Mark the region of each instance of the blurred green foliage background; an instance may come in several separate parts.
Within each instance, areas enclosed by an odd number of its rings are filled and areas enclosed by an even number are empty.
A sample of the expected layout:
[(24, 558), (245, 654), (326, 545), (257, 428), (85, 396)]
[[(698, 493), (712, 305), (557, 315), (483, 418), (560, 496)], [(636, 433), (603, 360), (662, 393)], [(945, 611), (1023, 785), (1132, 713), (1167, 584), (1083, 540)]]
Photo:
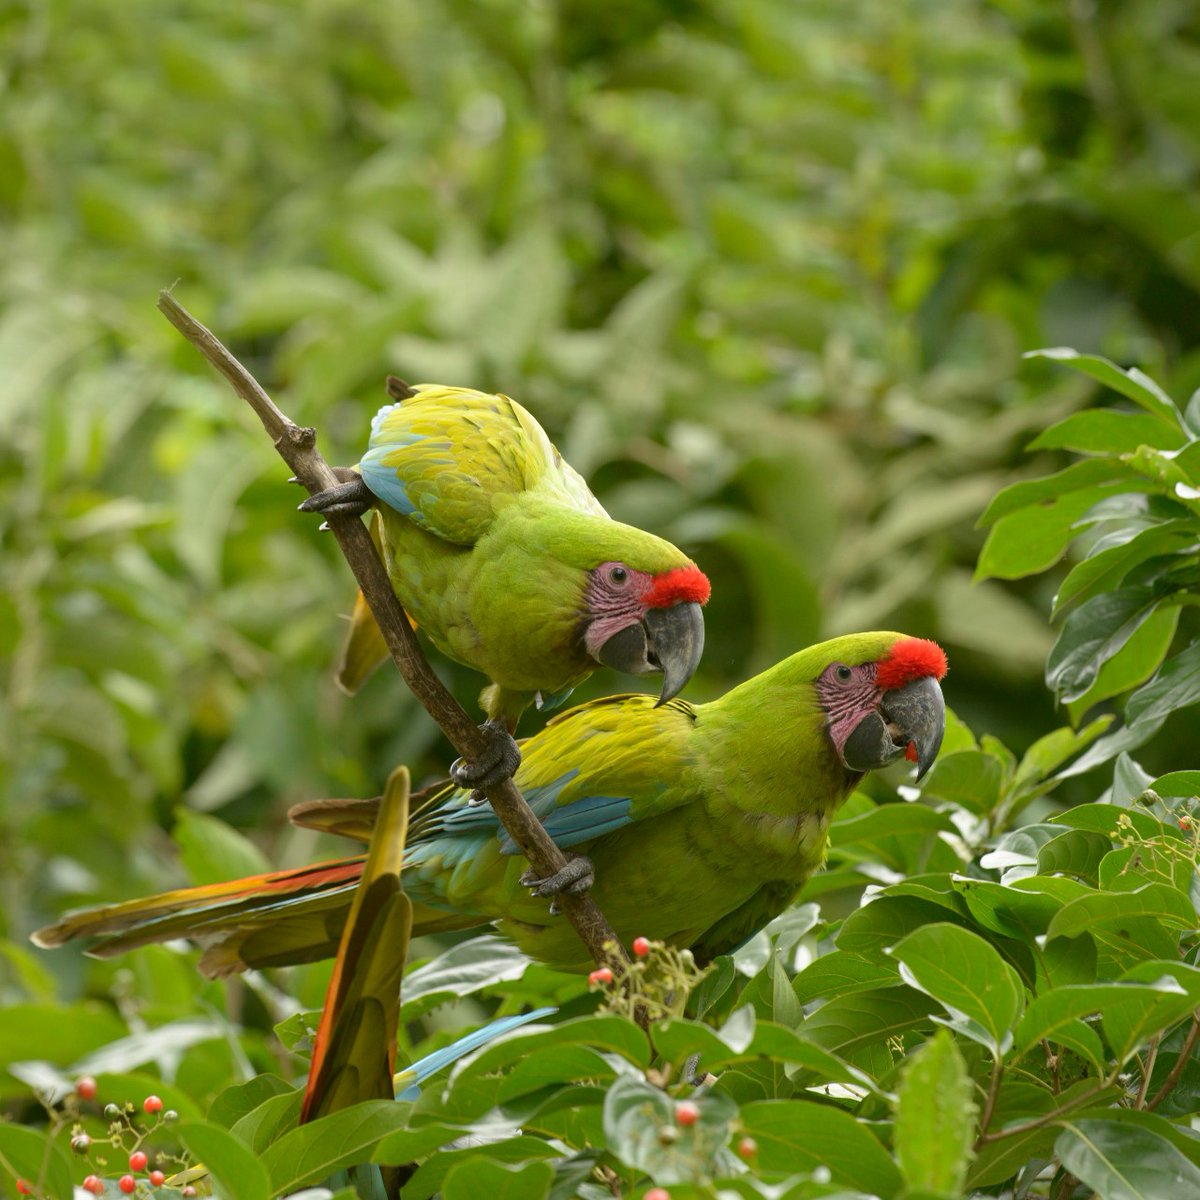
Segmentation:
[[(331, 461), (356, 461), (386, 374), (504, 391), (529, 406), (613, 514), (686, 545), (714, 580), (706, 660), (689, 696), (712, 695), (823, 634), (885, 626), (939, 638), (952, 658), (947, 697), (968, 722), (1020, 748), (1056, 723), (1041, 678), (1054, 576), (1015, 586), (971, 582), (979, 512), (1004, 482), (1057, 464), (1022, 452), (1036, 432), (1092, 398), (1086, 382), (1019, 359), (1024, 349), (1061, 343), (1142, 366), (1183, 399), (1200, 383), (1200, 15), (1186, 0), (562, 0), (301, 0), (230, 5), (194, 0), (11, 0), (0, 6), (0, 671), (0, 919), (13, 939), (72, 904), (144, 893), (182, 878), (170, 832), (181, 805), (252, 831), (270, 861), (301, 860), (315, 847), (282, 823), (288, 803), (323, 794), (371, 794), (399, 759), (423, 775), (444, 770), (449, 750), (390, 669), (348, 701), (329, 679), (352, 586), (334, 545), (293, 509), (300, 498), (253, 419), (153, 308), (164, 285), (226, 340), (295, 419), (317, 425)], [(480, 677), (440, 664), (471, 709)], [(194, 879), (213, 869), (199, 850), (184, 862)], [(629, 685), (603, 672), (583, 695)]]

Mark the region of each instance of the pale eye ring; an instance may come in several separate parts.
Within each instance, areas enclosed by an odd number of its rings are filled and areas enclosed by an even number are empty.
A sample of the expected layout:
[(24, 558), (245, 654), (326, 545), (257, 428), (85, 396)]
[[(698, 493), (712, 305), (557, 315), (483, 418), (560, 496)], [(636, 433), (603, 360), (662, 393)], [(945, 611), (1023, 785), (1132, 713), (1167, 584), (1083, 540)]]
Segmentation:
[(615, 585), (620, 586), (624, 585), (628, 580), (628, 572), (623, 566), (615, 566), (610, 569), (609, 574), (610, 581)]
[(844, 665), (839, 665), (835, 670), (836, 677), (839, 681), (844, 683), (850, 681), (852, 677), (852, 669)]

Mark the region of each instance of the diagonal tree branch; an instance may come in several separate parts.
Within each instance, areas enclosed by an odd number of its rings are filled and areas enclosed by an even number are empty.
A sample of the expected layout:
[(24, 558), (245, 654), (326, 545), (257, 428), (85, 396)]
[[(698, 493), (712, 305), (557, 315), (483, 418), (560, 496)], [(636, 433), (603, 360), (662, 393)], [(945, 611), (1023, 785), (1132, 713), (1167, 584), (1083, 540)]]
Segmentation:
[[(477, 726), (433, 672), (418, 643), (363, 522), (357, 517), (334, 516), (329, 519), (331, 529), (360, 587), (404, 680), (463, 758), (470, 761), (481, 756), (486, 746)], [(158, 307), (172, 324), (230, 384), (234, 391), (254, 409), (283, 460), (311, 494), (340, 483), (316, 447), (316, 429), (297, 426), (279, 409), (250, 373), (205, 326), (192, 317), (166, 290), (159, 294)], [(539, 877), (547, 877), (562, 869), (567, 861), (510, 779), (486, 793), (498, 818)], [(610, 926), (590, 896), (563, 894), (556, 899), (597, 964), (628, 959)]]

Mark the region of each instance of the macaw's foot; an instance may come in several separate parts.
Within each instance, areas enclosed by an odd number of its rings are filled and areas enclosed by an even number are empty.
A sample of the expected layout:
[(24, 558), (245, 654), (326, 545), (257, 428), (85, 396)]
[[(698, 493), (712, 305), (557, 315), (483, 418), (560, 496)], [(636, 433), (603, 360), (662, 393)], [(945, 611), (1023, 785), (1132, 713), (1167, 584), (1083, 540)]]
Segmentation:
[[(522, 885), (531, 888), (532, 895), (542, 897), (555, 897), (565, 894), (577, 895), (587, 891), (594, 885), (594, 869), (591, 860), (581, 854), (571, 857), (563, 868), (547, 878), (538, 878), (531, 869), (525, 872), (520, 879)], [(560, 911), (556, 900), (550, 906), (550, 915), (557, 915)]]
[(326, 516), (361, 516), (376, 504), (377, 500), (359, 474), (347, 468), (334, 468), (334, 472), (343, 482), (336, 486), (312, 495), (298, 506), (300, 511), (313, 513), (318, 512)]
[(521, 757), (520, 749), (502, 720), (489, 720), (479, 727), (487, 742), (483, 755), (475, 761), (468, 763), (462, 758), (457, 759), (450, 768), (451, 779), (459, 787), (473, 789), (468, 803), (475, 805), (486, 801), (486, 791), (512, 777), (520, 765)]

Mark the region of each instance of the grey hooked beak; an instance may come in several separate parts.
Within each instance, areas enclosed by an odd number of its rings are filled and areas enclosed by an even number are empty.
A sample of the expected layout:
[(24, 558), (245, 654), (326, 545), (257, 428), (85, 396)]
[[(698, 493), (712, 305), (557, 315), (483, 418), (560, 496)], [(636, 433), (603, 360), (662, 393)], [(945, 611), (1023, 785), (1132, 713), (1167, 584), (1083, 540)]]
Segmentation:
[(865, 772), (885, 766), (903, 755), (916, 763), (918, 780), (924, 776), (936, 757), (943, 738), (945, 726), (945, 704), (939, 685), (933, 677), (925, 677), (883, 695), (877, 711), (866, 716), (848, 736), (842, 750), (843, 763), (853, 771)]
[(694, 602), (685, 602), (662, 608), (650, 609), (639, 623), (627, 627), (614, 635), (599, 648), (596, 657), (603, 664), (628, 674), (641, 675), (663, 672), (663, 683), (657, 706), (665, 703), (678, 694), (691, 678), (702, 656), (704, 641), (704, 623), (700, 605)]

